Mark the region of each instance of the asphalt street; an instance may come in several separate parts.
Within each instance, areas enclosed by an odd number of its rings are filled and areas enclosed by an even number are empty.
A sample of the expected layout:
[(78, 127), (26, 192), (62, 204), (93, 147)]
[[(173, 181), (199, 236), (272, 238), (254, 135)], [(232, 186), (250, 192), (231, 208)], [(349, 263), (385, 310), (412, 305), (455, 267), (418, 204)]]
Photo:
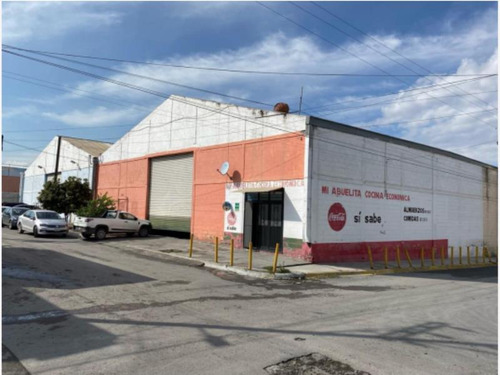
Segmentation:
[(319, 353), (305, 358), (328, 358), (369, 374), (468, 374), (497, 374), (497, 268), (490, 268), (379, 276), (354, 276), (332, 279), (293, 281), (257, 280), (220, 271), (211, 271), (197, 263), (145, 251), (121, 248), (119, 239), (108, 239), (101, 242), (83, 241), (75, 237), (61, 238), (39, 238), (3, 229), (3, 344), (30, 374), (269, 374), (271, 366), (297, 357)]

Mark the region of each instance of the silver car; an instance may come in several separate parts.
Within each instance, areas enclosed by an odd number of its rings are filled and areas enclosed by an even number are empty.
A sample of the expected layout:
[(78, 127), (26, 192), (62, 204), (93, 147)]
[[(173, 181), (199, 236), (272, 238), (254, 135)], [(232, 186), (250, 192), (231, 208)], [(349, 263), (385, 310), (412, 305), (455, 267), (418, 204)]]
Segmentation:
[(15, 229), (17, 226), (18, 217), (30, 209), (25, 207), (19, 207), (15, 206), (13, 207), (7, 207), (2, 213), (2, 221), (1, 226), (3, 227), (4, 225), (9, 227), (9, 229)]
[(35, 238), (41, 235), (47, 235), (56, 234), (65, 237), (68, 232), (68, 227), (66, 222), (55, 211), (43, 210), (30, 210), (19, 216), (17, 225), (19, 233), (32, 232)]

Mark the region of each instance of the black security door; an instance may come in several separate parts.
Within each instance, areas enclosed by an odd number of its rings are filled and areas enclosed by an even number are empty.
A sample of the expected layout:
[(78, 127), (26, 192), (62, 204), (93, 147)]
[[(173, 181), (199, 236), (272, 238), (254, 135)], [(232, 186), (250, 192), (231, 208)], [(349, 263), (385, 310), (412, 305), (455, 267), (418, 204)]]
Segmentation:
[[(249, 239), (250, 235), (249, 231), (251, 230), (251, 237), (255, 248), (263, 250), (274, 250), (276, 243), (280, 243), (280, 249), (282, 249), (283, 228), (283, 197), (284, 191), (282, 189), (271, 192), (251, 193), (246, 193), (246, 209), (251, 208), (252, 215), (245, 215), (245, 229), (244, 238)], [(244, 245), (248, 245), (247, 240)]]

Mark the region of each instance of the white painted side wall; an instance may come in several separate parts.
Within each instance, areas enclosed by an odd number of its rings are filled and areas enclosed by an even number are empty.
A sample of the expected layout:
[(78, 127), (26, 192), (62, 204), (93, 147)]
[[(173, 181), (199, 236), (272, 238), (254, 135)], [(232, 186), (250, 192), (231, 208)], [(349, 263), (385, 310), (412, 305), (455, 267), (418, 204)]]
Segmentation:
[[(37, 198), (40, 191), (41, 191), (46, 180), (45, 175), (50, 174), (55, 172), (58, 138), (54, 137), (44, 149), (29, 166), (26, 170), (24, 180), (22, 196), (21, 198), (24, 203), (31, 204), (38, 204)], [(89, 154), (66, 141), (62, 138), (61, 142), (61, 146), (59, 162), (59, 171), (61, 174), (61, 181), (65, 181), (68, 177), (73, 176), (89, 180), (90, 187), (92, 184), (92, 158)], [(79, 164), (72, 163), (71, 160), (72, 160)], [(37, 167), (42, 166), (42, 168)]]
[(306, 117), (302, 116), (289, 114), (285, 116), (274, 112), (255, 109), (228, 104), (176, 96), (171, 96), (149, 115), (123, 137), (102, 154), (100, 159), (101, 163), (133, 158), (160, 152), (179, 150), (195, 147), (201, 147), (272, 136), (305, 130)]
[[(311, 201), (311, 234), (313, 243), (343, 243), (352, 242), (448, 239), (450, 246), (482, 245), (483, 239), (483, 167), (445, 156), (382, 141), (316, 127), (312, 141), (312, 155), (313, 161)], [(345, 211), (345, 226), (339, 230), (335, 230), (329, 225), (329, 211), (334, 203), (340, 203)], [(414, 213), (405, 212), (405, 208), (417, 208), (426, 212)], [(410, 200), (387, 199), (384, 193), (395, 194), (392, 198), (402, 197)], [(342, 216), (335, 211), (330, 219), (342, 221)], [(405, 216), (415, 216), (420, 221), (406, 221)], [(370, 217), (376, 217), (375, 223), (370, 223)], [(360, 223), (355, 222), (355, 216), (360, 216)], [(382, 199), (374, 198), (378, 194), (382, 194)], [(349, 189), (341, 192), (336, 189)]]

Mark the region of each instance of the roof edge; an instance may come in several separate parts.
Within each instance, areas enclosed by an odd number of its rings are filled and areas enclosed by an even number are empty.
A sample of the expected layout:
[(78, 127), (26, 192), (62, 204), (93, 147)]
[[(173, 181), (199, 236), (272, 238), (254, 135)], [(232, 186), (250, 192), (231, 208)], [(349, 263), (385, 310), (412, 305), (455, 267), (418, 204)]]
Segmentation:
[(492, 165), (449, 151), (427, 145), (380, 133), (333, 121), (327, 120), (312, 116), (308, 116), (308, 122), (310, 125), (333, 130), (345, 133), (379, 139), (391, 143), (397, 144), (424, 151), (427, 151), (446, 156), (459, 160), (478, 165), (483, 167), (492, 168), (498, 170), (497, 166)]

